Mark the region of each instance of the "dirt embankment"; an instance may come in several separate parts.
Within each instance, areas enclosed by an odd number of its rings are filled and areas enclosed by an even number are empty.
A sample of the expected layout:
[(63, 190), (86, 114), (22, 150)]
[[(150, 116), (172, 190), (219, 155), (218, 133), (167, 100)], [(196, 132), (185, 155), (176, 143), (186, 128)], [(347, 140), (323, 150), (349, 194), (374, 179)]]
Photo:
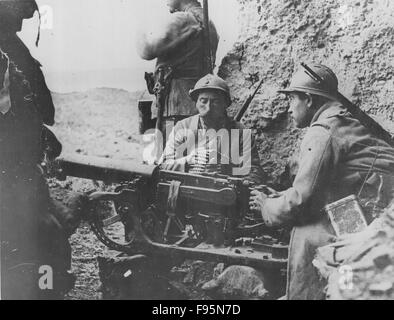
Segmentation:
[(321, 1), (279, 0), (275, 1), (261, 0), (239, 0), (240, 6), (239, 20), (241, 25), (240, 36), (234, 48), (224, 59), (219, 72), (231, 85), (234, 98), (233, 112), (238, 109), (249, 93), (249, 88), (255, 86), (257, 80), (264, 79), (263, 87), (251, 106), (249, 114), (244, 118), (245, 124), (257, 131), (262, 164), (273, 181), (277, 181), (289, 158), (294, 154), (302, 132), (294, 128), (284, 113), (289, 105), (277, 95), (276, 90), (288, 85), (288, 80), (301, 61), (322, 63), (332, 68), (338, 76), (342, 93), (359, 105), (393, 133), (394, 67), (394, 2), (387, 0), (335, 0)]
[[(394, 131), (394, 46), (394, 2), (389, 0), (338, 0), (316, 1), (288, 0), (239, 0), (241, 29), (239, 39), (233, 50), (225, 58), (220, 68), (220, 75), (230, 83), (235, 100), (233, 106), (234, 113), (248, 96), (250, 87), (256, 86), (257, 81), (264, 79), (262, 90), (253, 103), (248, 114), (244, 119), (246, 125), (255, 129), (258, 135), (258, 142), (262, 164), (273, 182), (277, 182), (287, 163), (297, 149), (303, 132), (294, 128), (284, 112), (288, 106), (287, 102), (279, 97), (276, 91), (288, 85), (288, 81), (300, 62), (321, 63), (331, 67), (338, 76), (340, 91), (374, 118), (393, 135)], [(322, 248), (322, 264), (319, 269), (329, 280), (328, 297), (332, 299), (392, 299), (394, 290), (392, 278), (393, 272), (393, 231), (392, 218), (393, 207), (390, 208), (383, 219), (390, 223), (374, 232), (366, 232), (348, 243), (334, 245), (334, 248)], [(335, 267), (328, 262), (332, 252), (341, 253), (342, 257)]]

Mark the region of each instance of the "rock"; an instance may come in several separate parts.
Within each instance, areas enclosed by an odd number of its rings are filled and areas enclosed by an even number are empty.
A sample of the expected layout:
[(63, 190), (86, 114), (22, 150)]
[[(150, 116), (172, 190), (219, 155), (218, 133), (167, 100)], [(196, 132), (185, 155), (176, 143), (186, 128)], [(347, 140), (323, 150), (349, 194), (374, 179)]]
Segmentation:
[(370, 285), (369, 290), (371, 294), (375, 295), (379, 295), (390, 294), (392, 290), (393, 286), (393, 283), (390, 281), (387, 281), (383, 282)]
[(215, 297), (221, 299), (256, 299), (258, 300), (268, 298), (268, 292), (264, 286), (264, 277), (260, 272), (252, 268), (243, 266), (230, 266), (217, 278), (206, 283), (202, 288), (204, 290)]
[(189, 271), (189, 270), (185, 268), (175, 267), (171, 270), (172, 277), (173, 276), (176, 280), (180, 281), (184, 281), (184, 280), (187, 275)]

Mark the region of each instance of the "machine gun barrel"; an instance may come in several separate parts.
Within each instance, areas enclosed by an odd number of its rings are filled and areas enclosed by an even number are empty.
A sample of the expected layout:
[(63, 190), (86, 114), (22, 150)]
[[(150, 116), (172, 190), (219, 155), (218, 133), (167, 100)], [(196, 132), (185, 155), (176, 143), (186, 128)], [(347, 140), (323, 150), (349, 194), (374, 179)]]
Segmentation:
[(158, 172), (158, 167), (136, 163), (132, 161), (110, 159), (97, 157), (73, 155), (66, 155), (56, 160), (59, 170), (58, 175), (62, 178), (69, 176), (102, 181), (117, 183), (131, 180), (138, 176), (150, 179)]

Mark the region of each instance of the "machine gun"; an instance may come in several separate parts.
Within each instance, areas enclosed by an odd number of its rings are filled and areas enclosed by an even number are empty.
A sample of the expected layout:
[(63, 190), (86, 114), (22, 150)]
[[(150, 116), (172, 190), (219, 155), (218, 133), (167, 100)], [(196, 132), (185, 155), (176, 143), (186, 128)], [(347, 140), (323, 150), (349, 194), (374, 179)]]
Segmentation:
[[(160, 170), (160, 167), (137, 164), (127, 161), (118, 161), (91, 157), (71, 156), (56, 160), (60, 177), (70, 176), (103, 181), (117, 184), (114, 192), (95, 192), (90, 195), (89, 218), (92, 229), (98, 238), (109, 248), (132, 255), (142, 254), (169, 257), (173, 259), (187, 259), (204, 260), (264, 268), (285, 268), (287, 263), (287, 253), (288, 249), (283, 231), (267, 228), (262, 220), (249, 210), (249, 198), (252, 185), (241, 179), (215, 174), (200, 175)], [(119, 228), (125, 231), (119, 236)]]

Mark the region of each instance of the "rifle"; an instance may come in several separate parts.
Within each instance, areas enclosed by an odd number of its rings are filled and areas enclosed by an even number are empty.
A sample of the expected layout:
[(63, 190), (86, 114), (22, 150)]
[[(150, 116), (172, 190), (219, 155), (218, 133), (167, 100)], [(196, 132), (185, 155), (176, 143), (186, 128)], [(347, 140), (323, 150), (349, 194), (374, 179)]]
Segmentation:
[(250, 105), (256, 95), (260, 89), (264, 81), (264, 79), (262, 79), (252, 94), (250, 94), (246, 101), (244, 103), (242, 107), (238, 112), (234, 118), (234, 120), (238, 122), (242, 120), (243, 117)]
[(156, 130), (162, 130), (163, 118), (164, 107), (165, 103), (164, 98), (165, 100), (165, 93), (164, 72), (165, 74), (164, 68), (160, 67), (159, 66), (158, 73), (158, 78), (154, 88), (154, 93), (156, 97), (156, 102), (158, 111), (157, 118), (156, 126)]
[(161, 157), (162, 149), (164, 146), (163, 131), (165, 130), (163, 127), (163, 117), (165, 106), (165, 102), (169, 89), (170, 82), (172, 75), (172, 69), (168, 67), (168, 68), (160, 66), (157, 70), (157, 79), (153, 90), (156, 97), (157, 113), (155, 140), (156, 148), (156, 152), (155, 159), (156, 161)]
[[(354, 104), (337, 90), (336, 88), (328, 88), (336, 97), (339, 102), (343, 104), (343, 105), (362, 125), (370, 130), (373, 134), (387, 142), (390, 146), (394, 147), (394, 141), (392, 135), (388, 132), (379, 124), (367, 114)], [(306, 71), (306, 72), (313, 80), (322, 85), (328, 86), (323, 79), (310, 68), (306, 63), (302, 62), (301, 65)]]
[(206, 73), (208, 73), (212, 74), (213, 72), (213, 62), (211, 49), (210, 34), (210, 26), (209, 13), (208, 0), (204, 0), (203, 3), (204, 23), (204, 45), (206, 64)]

